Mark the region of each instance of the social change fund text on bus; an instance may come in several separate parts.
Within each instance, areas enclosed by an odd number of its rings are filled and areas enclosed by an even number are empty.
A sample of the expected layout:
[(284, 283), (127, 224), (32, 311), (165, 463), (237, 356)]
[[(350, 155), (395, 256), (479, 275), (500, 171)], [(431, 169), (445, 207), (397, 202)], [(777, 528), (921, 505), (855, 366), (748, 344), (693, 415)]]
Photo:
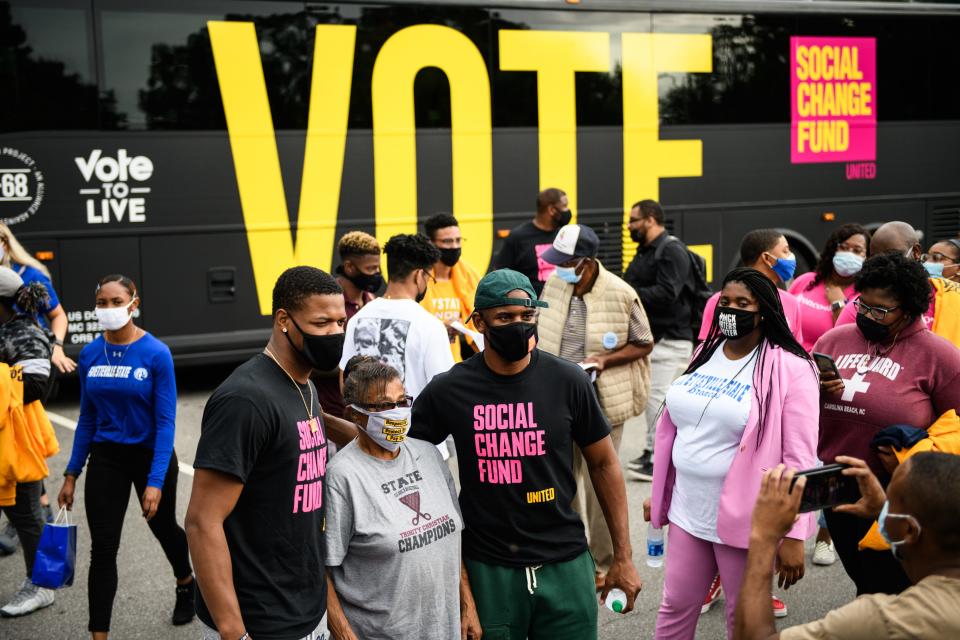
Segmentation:
[(381, 239), (418, 229), (418, 221), (439, 211), (453, 212), (462, 224), (465, 260), (483, 271), (511, 226), (531, 217), (535, 194), (545, 186), (565, 189), (577, 219), (597, 229), (604, 265), (620, 270), (636, 250), (623, 224), (633, 201), (654, 197), (665, 205), (670, 229), (707, 258), (711, 278), (734, 265), (741, 235), (758, 226), (783, 228), (805, 269), (811, 266), (823, 241), (838, 222), (903, 219), (937, 237), (960, 232), (960, 85), (952, 80), (960, 69), (954, 34), (960, 24), (960, 9), (946, 5), (840, 2), (640, 2), (609, 0), (568, 4), (561, 1), (333, 3), (215, 0), (176, 2), (161, 0), (18, 0), (0, 2), (3, 98), (0, 102), (0, 218), (47, 264), (70, 320), (68, 351), (74, 353), (98, 333), (92, 312), (94, 283), (105, 273), (123, 272), (141, 284), (143, 326), (168, 343), (179, 363), (241, 358), (261, 344), (269, 324), (272, 284), (281, 270), (296, 263), (335, 267), (335, 241), (346, 230), (366, 229)]

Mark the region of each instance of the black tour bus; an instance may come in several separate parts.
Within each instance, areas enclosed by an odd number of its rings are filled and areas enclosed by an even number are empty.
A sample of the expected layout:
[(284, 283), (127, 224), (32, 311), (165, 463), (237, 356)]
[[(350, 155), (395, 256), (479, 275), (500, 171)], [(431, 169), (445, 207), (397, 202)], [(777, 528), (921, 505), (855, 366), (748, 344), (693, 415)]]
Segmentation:
[(97, 334), (92, 311), (94, 282), (105, 273), (122, 272), (137, 280), (143, 293), (142, 323), (169, 344), (180, 364), (241, 358), (262, 344), (269, 326), (270, 288), (279, 270), (296, 263), (336, 266), (335, 241), (349, 229), (365, 229), (384, 239), (441, 210), (457, 214), (467, 239), (464, 256), (482, 271), (511, 227), (530, 217), (536, 191), (551, 185), (567, 190), (579, 220), (593, 226), (603, 239), (602, 260), (619, 270), (636, 250), (624, 231), (624, 216), (633, 201), (655, 197), (665, 205), (672, 231), (708, 258), (711, 278), (734, 266), (741, 235), (758, 226), (783, 228), (806, 270), (835, 224), (905, 219), (932, 238), (955, 237), (960, 229), (960, 7), (944, 3), (800, 1), (562, 0), (318, 2), (222, 0), (8, 0), (0, 2), (0, 217), (49, 268), (71, 322), (67, 351), (74, 354)]

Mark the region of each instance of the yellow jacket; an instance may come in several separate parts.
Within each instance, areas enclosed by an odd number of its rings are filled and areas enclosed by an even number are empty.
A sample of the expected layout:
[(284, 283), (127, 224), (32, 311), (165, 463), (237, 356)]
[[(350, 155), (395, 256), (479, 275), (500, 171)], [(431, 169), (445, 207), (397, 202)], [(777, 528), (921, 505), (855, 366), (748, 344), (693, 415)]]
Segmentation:
[[(944, 414), (932, 425), (927, 430), (928, 436), (909, 449), (902, 450), (894, 449), (895, 454), (900, 463), (915, 454), (927, 451), (936, 451), (954, 454), (960, 454), (960, 419), (955, 410), (950, 410)], [(889, 546), (885, 542), (879, 532), (878, 522), (874, 522), (871, 528), (859, 544), (859, 549), (888, 550)]]
[(940, 278), (931, 278), (930, 282), (934, 290), (935, 304), (934, 322), (931, 331), (947, 339), (960, 348), (960, 285), (951, 281)]
[(0, 506), (12, 506), (15, 502), (17, 482), (31, 482), (44, 479), (50, 473), (45, 460), (60, 450), (51, 424), (40, 402), (35, 401), (23, 406), (22, 369), (0, 363)]

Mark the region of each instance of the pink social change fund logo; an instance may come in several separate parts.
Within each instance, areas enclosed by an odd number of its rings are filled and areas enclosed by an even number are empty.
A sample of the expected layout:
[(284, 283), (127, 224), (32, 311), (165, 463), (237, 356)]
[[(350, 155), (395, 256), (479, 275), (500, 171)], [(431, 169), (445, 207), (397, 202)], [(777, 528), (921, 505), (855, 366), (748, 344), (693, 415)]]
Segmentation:
[(876, 38), (791, 37), (791, 162), (797, 163), (869, 162), (876, 160), (876, 120), (877, 106), (876, 83)]

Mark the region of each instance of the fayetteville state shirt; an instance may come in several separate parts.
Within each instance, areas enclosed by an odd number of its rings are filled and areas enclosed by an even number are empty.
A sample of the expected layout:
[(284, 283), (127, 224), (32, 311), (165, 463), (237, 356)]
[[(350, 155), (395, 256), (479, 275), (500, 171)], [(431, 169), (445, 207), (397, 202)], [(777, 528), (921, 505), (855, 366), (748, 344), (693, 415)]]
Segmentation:
[(826, 463), (833, 463), (837, 455), (848, 455), (863, 459), (880, 478), (889, 478), (876, 454), (870, 447), (871, 440), (878, 431), (891, 425), (904, 425), (926, 429), (947, 410), (960, 408), (960, 351), (952, 343), (926, 329), (919, 319), (900, 333), (895, 344), (883, 346), (878, 355), (875, 343), (869, 343), (855, 325), (844, 325), (827, 332), (814, 346), (814, 351), (832, 356), (844, 382), (844, 390), (841, 395), (822, 395), (818, 457)]
[[(311, 393), (309, 385), (299, 385), (299, 390), (273, 360), (260, 353), (236, 369), (213, 394), (205, 407), (194, 468), (219, 471), (235, 477), (243, 483), (241, 494), (224, 527), (232, 565), (234, 585), (246, 629), (254, 639), (287, 640), (305, 637), (318, 626), (326, 611), (324, 491), (327, 459), (326, 435), (315, 398), (312, 404), (313, 421), (308, 419), (300, 392), (310, 403)], [(212, 629), (215, 625), (203, 599), (201, 587), (197, 594), (197, 616)]]
[(456, 444), (461, 486), (460, 503), (464, 520), (463, 551), (466, 557), (489, 564), (520, 567), (571, 560), (588, 549), (582, 520), (572, 507), (576, 484), (572, 468), (573, 445), (585, 448), (611, 433), (588, 376), (577, 366), (535, 349), (528, 367), (515, 376), (501, 376), (488, 369), (481, 352), (434, 379), (417, 398), (413, 408), (411, 436), (438, 444), (451, 434)]

